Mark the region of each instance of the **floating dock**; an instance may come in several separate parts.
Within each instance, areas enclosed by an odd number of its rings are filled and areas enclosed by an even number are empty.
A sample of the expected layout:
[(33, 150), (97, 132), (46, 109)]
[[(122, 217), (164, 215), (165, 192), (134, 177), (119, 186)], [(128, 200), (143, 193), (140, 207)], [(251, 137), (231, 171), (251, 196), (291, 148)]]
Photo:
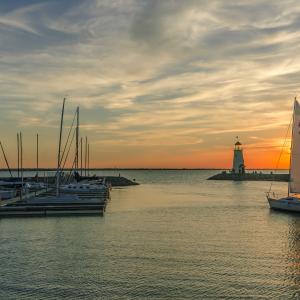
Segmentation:
[(289, 174), (282, 174), (266, 173), (258, 172), (239, 174), (224, 171), (220, 173), (212, 176), (207, 179), (210, 180), (221, 180), (242, 181), (269, 181), (288, 182), (289, 180)]
[(58, 205), (50, 204), (36, 205), (17, 203), (12, 204), (0, 207), (0, 217), (7, 217), (30, 216), (42, 216), (75, 215), (90, 215), (92, 214), (103, 215), (105, 205), (88, 204), (84, 205), (82, 204), (74, 205), (76, 204), (68, 205)]
[(54, 188), (50, 190), (43, 190), (37, 193), (30, 193), (24, 196), (23, 200), (18, 197), (0, 202), (0, 217), (36, 216), (81, 215), (103, 215), (106, 207), (107, 201), (109, 198), (109, 190), (101, 192), (93, 193), (68, 194), (61, 194), (63, 197), (56, 197)]
[[(20, 196), (10, 199), (0, 201), (0, 217), (36, 216), (76, 215), (103, 215), (105, 210), (108, 199), (110, 199), (110, 187), (105, 189), (93, 192), (91, 190), (87, 191), (80, 190), (82, 191), (65, 190), (60, 192), (63, 197), (68, 197), (67, 201), (55, 196), (56, 192), (54, 187), (55, 177), (47, 177), (46, 181), (48, 188), (39, 190), (40, 191), (29, 192), (23, 195), (23, 199), (21, 201)], [(121, 176), (94, 176), (90, 177), (80, 177), (78, 181), (82, 182), (101, 182), (105, 181), (111, 187), (139, 185), (138, 183)], [(2, 182), (2, 186), (6, 187), (6, 182), (9, 187), (16, 187), (20, 186), (19, 178), (0, 178)], [(26, 177), (23, 182), (44, 182), (44, 178)]]

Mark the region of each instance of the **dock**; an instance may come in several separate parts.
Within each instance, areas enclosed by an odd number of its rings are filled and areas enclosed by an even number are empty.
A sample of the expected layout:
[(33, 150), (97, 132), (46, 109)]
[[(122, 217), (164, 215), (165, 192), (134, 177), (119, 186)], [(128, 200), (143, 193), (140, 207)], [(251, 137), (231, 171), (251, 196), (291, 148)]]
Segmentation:
[[(78, 215), (103, 215), (109, 198), (109, 189), (103, 192), (72, 194), (62, 194), (70, 199), (61, 201), (55, 197), (55, 188), (46, 190), (42, 190), (35, 192), (27, 193), (22, 200), (18, 197), (6, 200), (0, 201), (0, 217), (4, 217), (45, 216), (55, 216)], [(35, 201), (30, 201), (31, 197), (35, 197)]]

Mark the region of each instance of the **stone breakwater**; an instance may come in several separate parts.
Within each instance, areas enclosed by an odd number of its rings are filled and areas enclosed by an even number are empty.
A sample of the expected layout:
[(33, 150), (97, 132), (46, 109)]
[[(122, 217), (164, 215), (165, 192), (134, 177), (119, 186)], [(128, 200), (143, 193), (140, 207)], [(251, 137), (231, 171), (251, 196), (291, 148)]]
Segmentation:
[(129, 186), (138, 185), (140, 184), (134, 181), (136, 180), (133, 180), (133, 181), (121, 176), (106, 176), (104, 177), (106, 181), (106, 182), (110, 183), (112, 187), (123, 186)]
[[(101, 180), (105, 179), (105, 182), (110, 183), (112, 187), (125, 186), (131, 186), (138, 185), (140, 184), (135, 181), (135, 179), (131, 180), (127, 178), (120, 176), (95, 176), (87, 177), (81, 176), (78, 181), (80, 181), (84, 180), (88, 182), (91, 181), (91, 182), (95, 180)], [(55, 183), (56, 178), (52, 176), (53, 177), (46, 177), (48, 178), (40, 177), (39, 178), (33, 177), (26, 177), (24, 178), (24, 182), (37, 182), (46, 183), (50, 185)], [(4, 178), (0, 178), (0, 182), (1, 181), (5, 182), (6, 181), (18, 183), (20, 184), (21, 180), (21, 178), (16, 178), (18, 177), (13, 178), (3, 177)]]
[(278, 174), (268, 173), (270, 174), (259, 172), (241, 174), (237, 174), (223, 172), (212, 176), (207, 179), (210, 180), (222, 180), (243, 181), (275, 181), (288, 182), (289, 180), (289, 174)]

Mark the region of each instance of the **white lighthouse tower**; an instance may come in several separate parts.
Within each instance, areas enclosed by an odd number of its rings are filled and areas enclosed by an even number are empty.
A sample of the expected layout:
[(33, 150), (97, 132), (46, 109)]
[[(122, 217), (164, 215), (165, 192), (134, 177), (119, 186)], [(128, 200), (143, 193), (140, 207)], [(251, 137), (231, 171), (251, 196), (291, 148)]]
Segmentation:
[(237, 142), (235, 143), (234, 150), (233, 165), (232, 169), (232, 173), (239, 174), (244, 174), (245, 172), (245, 168), (243, 154), (242, 144), (239, 141), (237, 136)]

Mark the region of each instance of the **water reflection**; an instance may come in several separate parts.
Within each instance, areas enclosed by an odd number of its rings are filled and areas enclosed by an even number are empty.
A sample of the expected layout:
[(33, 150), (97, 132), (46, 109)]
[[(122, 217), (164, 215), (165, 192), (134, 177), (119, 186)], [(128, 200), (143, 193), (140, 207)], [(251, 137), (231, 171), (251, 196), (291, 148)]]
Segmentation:
[[(270, 184), (262, 182), (223, 182), (205, 181), (211, 173), (202, 171), (186, 172), (160, 171), (150, 172), (136, 172), (133, 178), (147, 183), (134, 187), (114, 189), (104, 217), (98, 218), (53, 218), (0, 220), (0, 241), (1, 245), (0, 258), (0, 299), (80, 299), (228, 299), (295, 299), (300, 298), (298, 293), (300, 276), (300, 216), (270, 211), (264, 193)], [(285, 190), (286, 184), (278, 183), (277, 188)]]
[(300, 297), (300, 290), (299, 292), (300, 284), (300, 216), (297, 214), (290, 214), (289, 218), (288, 235), (288, 241), (287, 245), (288, 247), (286, 255), (286, 263), (287, 267), (286, 271), (287, 279), (290, 285), (293, 292), (294, 297)]

